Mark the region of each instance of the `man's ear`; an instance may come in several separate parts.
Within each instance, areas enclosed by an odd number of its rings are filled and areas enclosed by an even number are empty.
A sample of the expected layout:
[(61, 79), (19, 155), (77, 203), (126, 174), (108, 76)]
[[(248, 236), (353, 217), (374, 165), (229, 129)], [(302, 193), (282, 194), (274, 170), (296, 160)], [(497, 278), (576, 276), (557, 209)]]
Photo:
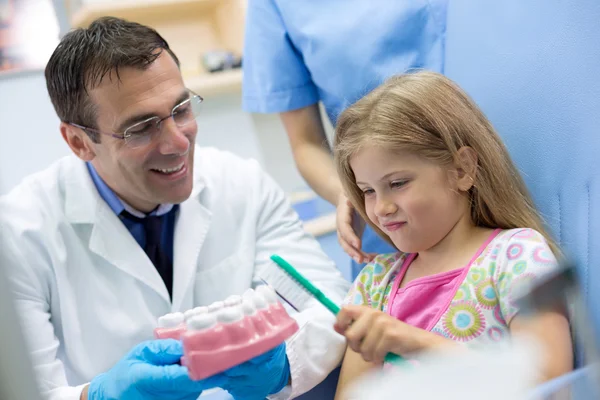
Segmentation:
[(457, 182), (456, 180), (457, 189), (464, 192), (468, 191), (471, 187), (475, 186), (475, 182), (477, 174), (478, 158), (477, 154), (473, 148), (465, 146), (458, 150), (457, 157), (455, 163), (456, 170), (457, 176), (456, 174)]
[(64, 122), (61, 122), (60, 127), (60, 131), (63, 138), (75, 155), (84, 161), (92, 161), (95, 157), (95, 153), (92, 142), (88, 135), (80, 128), (78, 128)]

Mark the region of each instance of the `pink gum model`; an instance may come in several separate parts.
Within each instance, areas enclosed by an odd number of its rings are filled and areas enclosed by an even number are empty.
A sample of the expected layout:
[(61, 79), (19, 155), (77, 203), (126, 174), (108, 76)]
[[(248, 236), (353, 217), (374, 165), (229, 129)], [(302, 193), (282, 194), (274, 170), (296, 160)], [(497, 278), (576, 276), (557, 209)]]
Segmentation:
[(188, 367), (190, 377), (194, 380), (201, 380), (247, 361), (276, 347), (294, 334), (299, 329), (295, 320), (289, 316), (284, 308), (277, 300), (275, 293), (266, 286), (260, 286), (256, 291), (248, 290), (243, 297), (232, 296), (223, 302), (216, 302), (207, 307), (200, 307), (187, 311), (185, 315), (180, 313), (168, 314), (159, 319), (159, 327), (155, 329), (155, 337), (160, 338), (173, 338), (182, 340), (184, 349), (182, 364)]

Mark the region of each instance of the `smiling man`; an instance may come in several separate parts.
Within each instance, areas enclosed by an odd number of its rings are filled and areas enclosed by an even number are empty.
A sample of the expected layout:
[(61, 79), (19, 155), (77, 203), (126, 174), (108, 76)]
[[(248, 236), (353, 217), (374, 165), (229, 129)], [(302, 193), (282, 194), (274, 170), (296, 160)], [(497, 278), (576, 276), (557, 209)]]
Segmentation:
[(159, 33), (147, 27), (115, 18), (101, 18), (86, 29), (76, 29), (64, 37), (46, 66), (48, 92), (61, 122), (60, 133), (74, 154), (27, 178), (0, 202), (0, 225), (4, 249), (0, 253), (0, 263), (9, 269), (42, 391), (50, 399), (194, 399), (205, 389), (221, 386), (237, 398), (290, 398), (307, 391), (321, 381), (340, 361), (346, 343), (333, 329), (333, 317), (317, 305), (294, 316), (301, 326), (299, 333), (272, 351), (209, 380), (194, 382), (187, 377), (187, 369), (177, 363), (183, 354), (179, 341), (151, 339), (159, 316), (211, 303), (252, 288), (274, 252), (282, 255), (339, 303), (349, 286), (312, 237), (303, 231), (301, 224), (282, 191), (255, 161), (243, 160), (229, 153), (195, 146), (202, 97), (185, 87), (177, 58)]

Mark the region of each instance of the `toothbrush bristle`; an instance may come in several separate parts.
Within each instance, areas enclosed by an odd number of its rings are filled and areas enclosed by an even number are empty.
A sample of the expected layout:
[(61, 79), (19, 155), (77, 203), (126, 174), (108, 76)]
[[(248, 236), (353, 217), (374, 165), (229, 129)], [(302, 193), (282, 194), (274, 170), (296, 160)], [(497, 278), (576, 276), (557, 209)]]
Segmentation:
[(275, 292), (278, 297), (279, 297), (286, 303), (290, 306), (296, 311), (299, 312), (299, 311), (293, 303), (285, 297), (285, 296), (272, 286), (266, 281), (264, 279), (260, 278), (263, 283), (268, 286), (272, 288)]
[(270, 262), (269, 264), (260, 274), (261, 279), (274, 289), (280, 297), (295, 309), (300, 311), (304, 309), (307, 302), (309, 302), (314, 299), (309, 292), (294, 279), (273, 262)]

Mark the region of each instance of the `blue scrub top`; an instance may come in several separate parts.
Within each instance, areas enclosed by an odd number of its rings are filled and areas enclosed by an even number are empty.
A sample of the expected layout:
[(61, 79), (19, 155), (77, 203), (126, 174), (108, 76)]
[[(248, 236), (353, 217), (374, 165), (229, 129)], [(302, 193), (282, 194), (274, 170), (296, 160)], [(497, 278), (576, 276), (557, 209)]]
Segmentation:
[(413, 69), (427, 69), (443, 73), (443, 63), (447, 0), (250, 0), (248, 5), (243, 66), (243, 108), (249, 112), (276, 113), (297, 109), (322, 101), (333, 126), (341, 112), (391, 76)]

